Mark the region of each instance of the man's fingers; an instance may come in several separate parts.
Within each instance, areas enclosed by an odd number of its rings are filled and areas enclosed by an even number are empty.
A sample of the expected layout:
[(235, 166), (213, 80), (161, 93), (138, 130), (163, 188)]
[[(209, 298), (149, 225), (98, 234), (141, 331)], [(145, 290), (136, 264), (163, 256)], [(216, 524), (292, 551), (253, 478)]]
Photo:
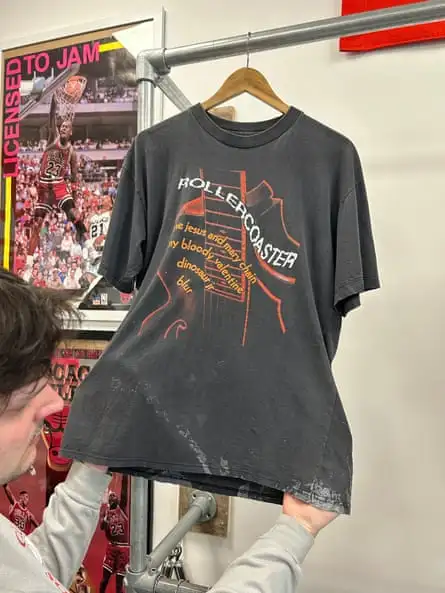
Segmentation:
[(300, 500), (293, 496), (285, 492), (283, 499), (283, 513), (293, 517), (298, 521), (314, 536), (324, 527), (333, 521), (338, 515), (338, 513), (320, 509)]

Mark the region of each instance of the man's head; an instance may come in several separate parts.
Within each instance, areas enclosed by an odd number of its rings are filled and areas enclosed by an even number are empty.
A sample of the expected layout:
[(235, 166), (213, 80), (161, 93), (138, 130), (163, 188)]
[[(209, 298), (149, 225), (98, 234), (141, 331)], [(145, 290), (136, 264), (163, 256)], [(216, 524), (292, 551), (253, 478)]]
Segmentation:
[(67, 141), (71, 138), (72, 134), (72, 125), (71, 121), (67, 120), (62, 122), (60, 126), (59, 132), (61, 140)]
[(69, 300), (73, 295), (67, 291), (59, 291), (40, 288), (27, 284), (24, 280), (0, 267), (0, 485), (9, 482), (26, 472), (33, 465), (36, 455), (36, 448), (44, 418), (63, 409), (63, 401), (50, 386), (48, 382), (51, 368), (51, 360), (56, 347), (63, 337), (63, 324), (75, 314)]
[(29, 500), (29, 495), (27, 491), (23, 490), (19, 492), (19, 502), (21, 506), (26, 508), (28, 506)]
[(113, 509), (118, 507), (120, 502), (118, 497), (116, 493), (112, 491), (109, 494), (108, 502), (111, 509), (112, 508)]
[(104, 212), (108, 211), (112, 209), (113, 203), (111, 197), (108, 195), (104, 195), (101, 202), (101, 207)]

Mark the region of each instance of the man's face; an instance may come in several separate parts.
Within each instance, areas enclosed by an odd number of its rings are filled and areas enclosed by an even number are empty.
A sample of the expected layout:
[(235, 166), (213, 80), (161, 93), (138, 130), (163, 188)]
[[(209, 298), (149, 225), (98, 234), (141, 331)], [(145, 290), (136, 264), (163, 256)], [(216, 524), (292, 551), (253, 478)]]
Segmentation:
[(60, 137), (63, 139), (67, 140), (71, 138), (72, 132), (72, 126), (70, 122), (66, 121), (61, 124), (60, 129)]
[(118, 506), (119, 502), (119, 500), (117, 496), (114, 492), (111, 492), (109, 495), (109, 505), (111, 508), (115, 508)]
[(36, 458), (36, 449), (44, 419), (51, 414), (61, 411), (63, 407), (63, 401), (50, 386), (46, 377), (37, 382), (18, 390), (13, 393), (6, 408), (0, 412), (0, 484), (8, 483), (26, 473), (34, 463)]
[(27, 507), (29, 502), (29, 496), (27, 492), (22, 492), (19, 496), (19, 502), (22, 507)]

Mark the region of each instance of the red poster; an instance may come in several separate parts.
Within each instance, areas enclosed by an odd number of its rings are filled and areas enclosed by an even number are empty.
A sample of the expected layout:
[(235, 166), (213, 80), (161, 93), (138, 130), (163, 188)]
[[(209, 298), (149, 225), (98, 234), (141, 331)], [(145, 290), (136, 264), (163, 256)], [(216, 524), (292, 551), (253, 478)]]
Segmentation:
[[(53, 360), (53, 385), (66, 404), (62, 411), (47, 418), (42, 433), (42, 438), (39, 444), (34, 476), (28, 474), (0, 489), (0, 511), (19, 527), (24, 533), (29, 534), (40, 524), (45, 506), (54, 489), (58, 483), (64, 480), (72, 462), (60, 456), (62, 437), (76, 389), (85, 378), (107, 345), (106, 341), (71, 340), (67, 342), (57, 352)], [(129, 561), (129, 513), (130, 497), (128, 476), (114, 474), (109, 488), (104, 495), (99, 524), (87, 554), (71, 587), (72, 593), (123, 593), (125, 589), (123, 583), (126, 567)]]
[(128, 310), (131, 298), (121, 294), (100, 276), (99, 267), (110, 222), (122, 164), (137, 130), (136, 59), (114, 36), (113, 31), (107, 30), (5, 51), (2, 56), (2, 84), (0, 113), (2, 142), (0, 152), (0, 263), (15, 272), (33, 285), (62, 289), (83, 290), (83, 308), (96, 309)]
[[(413, 25), (351, 36), (340, 39), (340, 51), (361, 52), (368, 51), (386, 47), (396, 46), (441, 39), (445, 39), (445, 20), (423, 24)], [(358, 13), (400, 6), (424, 1), (426, 0), (342, 0), (342, 16)]]

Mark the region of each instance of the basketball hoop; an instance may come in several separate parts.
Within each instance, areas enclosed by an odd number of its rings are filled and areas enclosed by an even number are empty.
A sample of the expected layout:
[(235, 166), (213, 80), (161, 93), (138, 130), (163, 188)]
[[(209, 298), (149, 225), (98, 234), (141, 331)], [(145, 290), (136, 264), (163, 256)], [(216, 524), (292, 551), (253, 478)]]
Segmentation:
[(71, 76), (66, 82), (55, 90), (54, 93), (58, 108), (58, 114), (64, 121), (68, 120), (72, 122), (75, 115), (75, 108), (81, 98), (87, 83), (87, 78), (80, 76)]

